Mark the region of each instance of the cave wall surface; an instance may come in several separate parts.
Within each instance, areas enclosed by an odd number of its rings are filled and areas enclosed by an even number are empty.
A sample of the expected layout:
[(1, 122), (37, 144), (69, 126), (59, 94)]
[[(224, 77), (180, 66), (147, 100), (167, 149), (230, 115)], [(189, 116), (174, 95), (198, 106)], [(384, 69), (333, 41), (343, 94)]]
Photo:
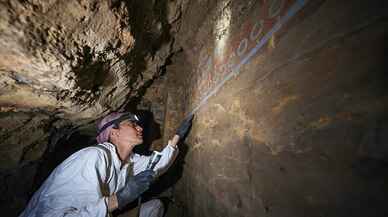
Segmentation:
[[(388, 158), (387, 133), (387, 45), (388, 13), (386, 1), (303, 1), (285, 0), (249, 1), (190, 1), (182, 16), (182, 26), (175, 40), (184, 50), (172, 58), (172, 64), (166, 68), (170, 76), (167, 82), (167, 90), (165, 134), (170, 134), (184, 116), (194, 110), (196, 114), (191, 132), (186, 141), (182, 178), (176, 187), (176, 197), (185, 204), (188, 216), (271, 216), (275, 217), (316, 216), (387, 216), (386, 196), (388, 191), (387, 166)], [(174, 87), (178, 83), (183, 86)]]

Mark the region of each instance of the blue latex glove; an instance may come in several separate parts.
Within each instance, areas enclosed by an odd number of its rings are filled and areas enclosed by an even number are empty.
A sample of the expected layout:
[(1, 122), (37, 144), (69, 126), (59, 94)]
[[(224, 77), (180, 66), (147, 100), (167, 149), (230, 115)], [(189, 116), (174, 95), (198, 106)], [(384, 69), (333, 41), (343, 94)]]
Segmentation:
[(194, 116), (193, 114), (184, 119), (178, 128), (176, 132), (176, 136), (177, 135), (181, 138), (183, 138), (186, 134), (192, 124), (192, 120)]
[(141, 172), (127, 181), (124, 187), (116, 193), (118, 205), (119, 210), (120, 209), (124, 207), (128, 204), (133, 201), (137, 198), (144, 192), (148, 189), (155, 176), (155, 172), (152, 170), (146, 170)]

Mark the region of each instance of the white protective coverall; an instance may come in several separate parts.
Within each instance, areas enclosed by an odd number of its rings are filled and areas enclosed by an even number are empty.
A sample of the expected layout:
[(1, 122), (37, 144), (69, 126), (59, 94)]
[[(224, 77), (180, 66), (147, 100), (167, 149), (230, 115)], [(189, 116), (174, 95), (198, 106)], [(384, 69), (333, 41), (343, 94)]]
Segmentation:
[[(124, 187), (127, 177), (133, 176), (146, 169), (150, 157), (136, 154), (132, 154), (129, 159), (129, 163), (122, 166), (114, 145), (108, 142), (98, 145), (85, 148), (73, 154), (63, 162), (53, 171), (40, 188), (33, 196), (25, 209), (19, 217), (58, 217), (67, 216), (71, 217), (76, 216), (81, 217), (104, 217), (109, 216), (107, 205), (108, 197), (119, 190)], [(158, 176), (167, 170), (174, 160), (178, 152), (174, 147), (168, 145), (161, 151), (162, 157), (154, 169)], [(139, 214), (146, 213), (143, 209)]]

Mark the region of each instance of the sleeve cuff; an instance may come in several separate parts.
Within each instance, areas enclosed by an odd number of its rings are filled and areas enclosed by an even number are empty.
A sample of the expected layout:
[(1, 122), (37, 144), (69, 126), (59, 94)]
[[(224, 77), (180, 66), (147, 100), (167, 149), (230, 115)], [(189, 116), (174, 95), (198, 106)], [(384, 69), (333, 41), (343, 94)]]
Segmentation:
[(179, 149), (178, 148), (177, 146), (174, 146), (169, 143), (168, 143), (167, 147), (175, 151)]

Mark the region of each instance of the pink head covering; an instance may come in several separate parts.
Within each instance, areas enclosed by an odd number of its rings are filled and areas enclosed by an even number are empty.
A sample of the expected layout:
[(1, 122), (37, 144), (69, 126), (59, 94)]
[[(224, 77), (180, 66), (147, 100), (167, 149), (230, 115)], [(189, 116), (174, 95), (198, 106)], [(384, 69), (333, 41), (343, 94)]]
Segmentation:
[[(109, 114), (100, 121), (99, 122), (97, 125), (97, 130), (100, 131), (100, 130), (103, 126), (109, 122), (119, 118), (126, 113), (120, 112), (114, 112)], [(110, 130), (112, 129), (114, 125), (111, 125), (109, 126), (97, 135), (96, 139), (98, 143), (103, 143), (108, 141), (109, 139)]]

